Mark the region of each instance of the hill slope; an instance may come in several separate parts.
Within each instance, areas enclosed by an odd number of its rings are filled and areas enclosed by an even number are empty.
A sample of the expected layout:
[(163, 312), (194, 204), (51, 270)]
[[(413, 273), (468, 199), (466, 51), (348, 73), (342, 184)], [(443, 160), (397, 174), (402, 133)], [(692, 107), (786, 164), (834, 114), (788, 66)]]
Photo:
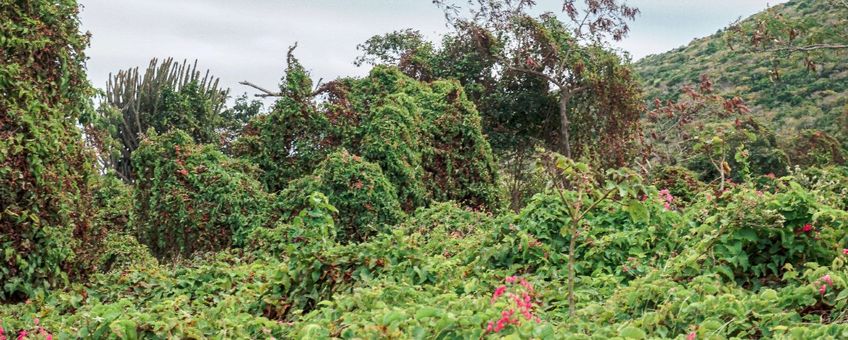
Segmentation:
[[(755, 115), (762, 117), (779, 129), (819, 128), (835, 135), (845, 135), (848, 112), (848, 49), (820, 51), (809, 53), (766, 52), (756, 51), (751, 47), (736, 44), (732, 50), (728, 42), (732, 31), (723, 29), (712, 36), (693, 40), (689, 45), (662, 54), (648, 56), (635, 63), (635, 68), (643, 80), (648, 98), (673, 98), (678, 93), (677, 89), (684, 84), (697, 82), (701, 74), (707, 74), (724, 94), (741, 96), (754, 110)], [(740, 26), (752, 26), (767, 15), (776, 15), (793, 25), (806, 28), (800, 39), (818, 43), (844, 42), (844, 37), (848, 36), (848, 7), (829, 0), (793, 0), (750, 17), (740, 22)], [(804, 62), (807, 57), (816, 65), (815, 70), (808, 69)]]

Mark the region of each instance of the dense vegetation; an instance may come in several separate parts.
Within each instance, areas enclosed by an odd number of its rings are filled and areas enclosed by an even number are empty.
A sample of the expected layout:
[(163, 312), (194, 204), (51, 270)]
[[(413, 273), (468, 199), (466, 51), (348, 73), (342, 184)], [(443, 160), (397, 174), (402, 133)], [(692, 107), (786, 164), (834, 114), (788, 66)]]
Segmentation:
[[(721, 44), (744, 40), (750, 27), (743, 21), (728, 39), (700, 39), (687, 48), (637, 63), (648, 98), (663, 97), (647, 105), (631, 65), (605, 43), (622, 38), (638, 10), (618, 1), (563, 1), (562, 15), (540, 14), (532, 1), (482, 1), (464, 18), (454, 2), (436, 0), (455, 30), (436, 45), (411, 29), (376, 36), (363, 44), (360, 62), (376, 64), (366, 77), (337, 79), (317, 87), (291, 47), (278, 93), (259, 89), (276, 100), (268, 109), (243, 97), (226, 107), (227, 91), (185, 64), (154, 63), (141, 75), (134, 69), (117, 73), (100, 98), (85, 79), (85, 35), (79, 33), (78, 4), (71, 0), (24, 2), (0, 0), (0, 59), (0, 339), (143, 338), (442, 338), (720, 339), (735, 338), (848, 339), (848, 168), (845, 163), (846, 135), (823, 122), (840, 115), (835, 105), (844, 95), (818, 102), (814, 83), (837, 87), (845, 80), (829, 72), (845, 66), (834, 59), (846, 51), (829, 48), (818, 55), (816, 71), (803, 76), (793, 63), (780, 64), (781, 78), (759, 88), (730, 88), (760, 71), (733, 65), (769, 50), (733, 48)], [(780, 20), (834, 15), (817, 1), (795, 0), (771, 10), (786, 12)], [(683, 53), (701, 54), (704, 41), (725, 60), (709, 64), (672, 61)], [(842, 32), (821, 33), (821, 25), (792, 26), (798, 36), (840, 39)], [(840, 42), (810, 38), (788, 55), (808, 58), (803, 49)], [(822, 111), (792, 113), (816, 123), (793, 125), (782, 114), (807, 107)], [(802, 107), (780, 96), (801, 94)], [(770, 11), (761, 24), (779, 26)]]
[[(647, 98), (675, 98), (678, 93), (675, 88), (688, 83), (698, 82), (702, 75), (708, 75), (722, 94), (744, 97), (758, 117), (773, 123), (782, 133), (790, 135), (804, 129), (817, 129), (832, 135), (846, 136), (848, 100), (844, 94), (848, 89), (848, 46), (844, 46), (848, 39), (848, 5), (837, 0), (793, 0), (773, 7), (722, 30), (711, 36), (693, 40), (690, 44), (662, 54), (649, 56), (635, 63), (634, 67), (643, 80)], [(842, 48), (814, 48), (819, 46), (843, 46)], [(784, 37), (772, 31), (787, 32)]]

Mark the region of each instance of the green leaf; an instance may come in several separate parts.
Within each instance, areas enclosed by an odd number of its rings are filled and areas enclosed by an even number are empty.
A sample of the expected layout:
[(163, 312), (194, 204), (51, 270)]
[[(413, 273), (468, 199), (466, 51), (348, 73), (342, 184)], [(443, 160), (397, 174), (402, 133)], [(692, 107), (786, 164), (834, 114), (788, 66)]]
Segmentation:
[(630, 216), (634, 221), (648, 223), (649, 221), (649, 212), (643, 202), (635, 199), (628, 200), (625, 210), (630, 214)]
[(627, 339), (643, 339), (646, 337), (646, 333), (642, 330), (638, 328), (630, 326), (623, 328), (620, 332), (620, 336)]

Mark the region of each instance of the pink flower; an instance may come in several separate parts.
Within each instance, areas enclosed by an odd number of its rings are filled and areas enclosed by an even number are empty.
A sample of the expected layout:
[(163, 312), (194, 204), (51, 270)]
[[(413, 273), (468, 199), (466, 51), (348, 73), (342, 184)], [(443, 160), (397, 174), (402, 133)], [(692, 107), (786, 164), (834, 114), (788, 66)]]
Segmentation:
[(513, 283), (518, 279), (514, 276), (510, 276), (505, 279), (506, 284), (507, 283)]
[(805, 232), (810, 232), (813, 228), (811, 224), (806, 224), (802, 227), (802, 231)]
[(842, 251), (844, 255), (848, 255), (848, 248), (843, 249)]
[(696, 332), (691, 332), (687, 335), (686, 339), (689, 340), (693, 340), (697, 339), (697, 335)]
[(824, 295), (827, 289), (827, 286), (823, 284), (819, 289), (819, 293), (822, 295)]
[[(52, 340), (53, 338), (52, 334), (48, 333), (43, 327), (39, 326), (38, 327), (38, 333), (47, 340)], [(36, 319), (34, 320), (36, 325), (38, 324), (38, 319)]]
[(18, 335), (18, 340), (22, 340), (26, 338), (27, 336), (28, 335), (26, 330), (21, 330)]
[(664, 189), (659, 191), (659, 195), (665, 209), (667, 210), (671, 210), (671, 203), (674, 201), (674, 197), (673, 197), (668, 189)]
[(533, 288), (531, 284), (523, 278), (521, 278), (520, 283), (528, 292), (533, 292)]
[(506, 290), (506, 286), (502, 285), (495, 290), (491, 299), (491, 303), (494, 303), (496, 299), (503, 295), (504, 294)]
[(5, 335), (5, 331), (1, 324), (0, 327), (0, 340), (7, 340), (6, 336)]
[(825, 274), (821, 279), (823, 281), (829, 286), (832, 286), (833, 284), (833, 282), (829, 274)]

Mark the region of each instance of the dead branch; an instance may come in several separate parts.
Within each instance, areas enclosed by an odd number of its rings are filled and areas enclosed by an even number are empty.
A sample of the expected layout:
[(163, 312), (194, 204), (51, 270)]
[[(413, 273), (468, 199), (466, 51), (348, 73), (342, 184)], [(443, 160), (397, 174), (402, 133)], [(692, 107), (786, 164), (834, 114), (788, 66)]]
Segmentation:
[(255, 94), (256, 97), (260, 97), (264, 98), (271, 97), (281, 97), (284, 95), (280, 92), (273, 92), (247, 81), (241, 81), (243, 82), (239, 82), (239, 84), (251, 87), (264, 93), (262, 94)]

